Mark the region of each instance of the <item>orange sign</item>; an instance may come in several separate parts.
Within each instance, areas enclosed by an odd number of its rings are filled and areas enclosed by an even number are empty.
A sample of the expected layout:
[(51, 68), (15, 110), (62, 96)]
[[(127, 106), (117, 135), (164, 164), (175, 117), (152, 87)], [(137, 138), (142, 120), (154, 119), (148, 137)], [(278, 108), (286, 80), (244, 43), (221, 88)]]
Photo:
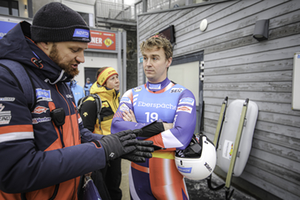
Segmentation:
[(116, 50), (116, 40), (115, 33), (111, 33), (107, 32), (97, 31), (92, 30), (90, 31), (91, 35), (91, 41), (92, 42), (88, 43), (88, 48), (93, 49), (111, 50)]

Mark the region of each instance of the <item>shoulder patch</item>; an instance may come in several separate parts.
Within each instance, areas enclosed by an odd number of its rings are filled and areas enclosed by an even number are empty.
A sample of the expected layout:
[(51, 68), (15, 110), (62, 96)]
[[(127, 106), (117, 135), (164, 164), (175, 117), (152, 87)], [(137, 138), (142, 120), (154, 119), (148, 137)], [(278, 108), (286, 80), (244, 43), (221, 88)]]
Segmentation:
[(120, 111), (129, 111), (129, 107), (127, 105), (123, 103), (120, 107)]
[(180, 99), (179, 104), (179, 105), (182, 104), (188, 104), (193, 106), (194, 104), (194, 99), (189, 97), (184, 98)]
[(191, 113), (193, 109), (191, 107), (187, 106), (179, 106), (176, 111), (177, 112), (181, 111)]
[(129, 97), (122, 97), (120, 101), (120, 105), (122, 103), (126, 103), (131, 104), (131, 101)]

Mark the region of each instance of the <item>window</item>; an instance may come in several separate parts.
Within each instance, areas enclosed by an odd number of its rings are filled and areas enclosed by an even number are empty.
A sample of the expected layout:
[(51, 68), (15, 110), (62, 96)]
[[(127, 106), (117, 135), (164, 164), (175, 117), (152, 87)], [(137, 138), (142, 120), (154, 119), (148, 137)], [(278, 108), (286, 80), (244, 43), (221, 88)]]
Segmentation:
[(18, 1), (5, 0), (1, 0), (0, 3), (0, 14), (8, 15), (19, 16), (19, 14)]

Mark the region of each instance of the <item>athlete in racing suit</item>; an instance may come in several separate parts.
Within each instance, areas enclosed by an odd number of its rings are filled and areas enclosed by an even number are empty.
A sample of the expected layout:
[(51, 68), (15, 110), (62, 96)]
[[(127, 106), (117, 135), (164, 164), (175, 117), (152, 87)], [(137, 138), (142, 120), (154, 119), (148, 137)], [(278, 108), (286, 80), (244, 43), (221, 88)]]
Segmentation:
[[(141, 128), (156, 120), (162, 121), (165, 123), (173, 123), (173, 127), (146, 139), (154, 142), (153, 144), (163, 149), (154, 152), (152, 159), (147, 159), (147, 163), (136, 163), (132, 162), (129, 175), (130, 193), (132, 199), (136, 200), (140, 199), (155, 200), (153, 199), (168, 200), (181, 200), (189, 198), (182, 175), (178, 171), (175, 165), (174, 158), (174, 153), (176, 149), (184, 149), (190, 142), (195, 129), (196, 119), (196, 115), (195, 98), (191, 91), (180, 85), (173, 83), (166, 77), (167, 69), (171, 63), (171, 56), (165, 57), (165, 50), (170, 46), (169, 41), (162, 37), (152, 37), (141, 44), (141, 48), (144, 58), (143, 64), (145, 73), (148, 79), (146, 84), (127, 91), (121, 99), (119, 107), (114, 117), (112, 124), (112, 133), (128, 128), (133, 129)], [(127, 116), (132, 110), (135, 118), (128, 119)], [(158, 46), (163, 42), (167, 45)], [(149, 47), (149, 43), (154, 45)], [(141, 136), (140, 139), (145, 139)]]

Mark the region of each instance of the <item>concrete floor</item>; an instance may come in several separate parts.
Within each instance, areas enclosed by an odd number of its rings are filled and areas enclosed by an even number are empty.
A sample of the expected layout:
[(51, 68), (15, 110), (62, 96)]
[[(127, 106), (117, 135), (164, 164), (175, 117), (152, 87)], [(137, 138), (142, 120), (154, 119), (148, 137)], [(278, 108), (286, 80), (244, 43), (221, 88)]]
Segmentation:
[[(186, 179), (186, 185), (189, 194), (190, 200), (225, 200), (225, 189), (223, 188), (217, 191), (213, 191), (208, 188), (207, 185), (207, 181), (205, 180), (198, 181), (190, 180)], [(130, 162), (126, 160), (122, 159), (122, 179), (120, 188), (121, 188), (123, 195), (122, 200), (130, 200), (129, 190), (128, 171), (129, 173)], [(233, 187), (229, 188), (234, 190), (234, 191), (233, 195), (230, 200), (256, 200), (256, 199), (240, 191)], [(220, 178), (217, 175), (213, 174), (212, 179), (212, 183), (213, 187), (217, 187), (215, 186), (220, 185), (225, 182)]]
[[(190, 199), (191, 200), (225, 200), (225, 188), (215, 191), (209, 189), (207, 185), (207, 180), (196, 181), (192, 180), (186, 179), (186, 184), (188, 191)], [(246, 194), (232, 186), (231, 185), (230, 190), (230, 191), (234, 189), (233, 196), (229, 199), (232, 200), (256, 200), (256, 199)], [(225, 183), (222, 179), (217, 176), (217, 175), (213, 174), (212, 177), (212, 186), (215, 187)]]
[(129, 187), (128, 172), (129, 174), (130, 161), (123, 159), (122, 158), (121, 164), (122, 178), (120, 187), (122, 191), (122, 200), (130, 200)]

